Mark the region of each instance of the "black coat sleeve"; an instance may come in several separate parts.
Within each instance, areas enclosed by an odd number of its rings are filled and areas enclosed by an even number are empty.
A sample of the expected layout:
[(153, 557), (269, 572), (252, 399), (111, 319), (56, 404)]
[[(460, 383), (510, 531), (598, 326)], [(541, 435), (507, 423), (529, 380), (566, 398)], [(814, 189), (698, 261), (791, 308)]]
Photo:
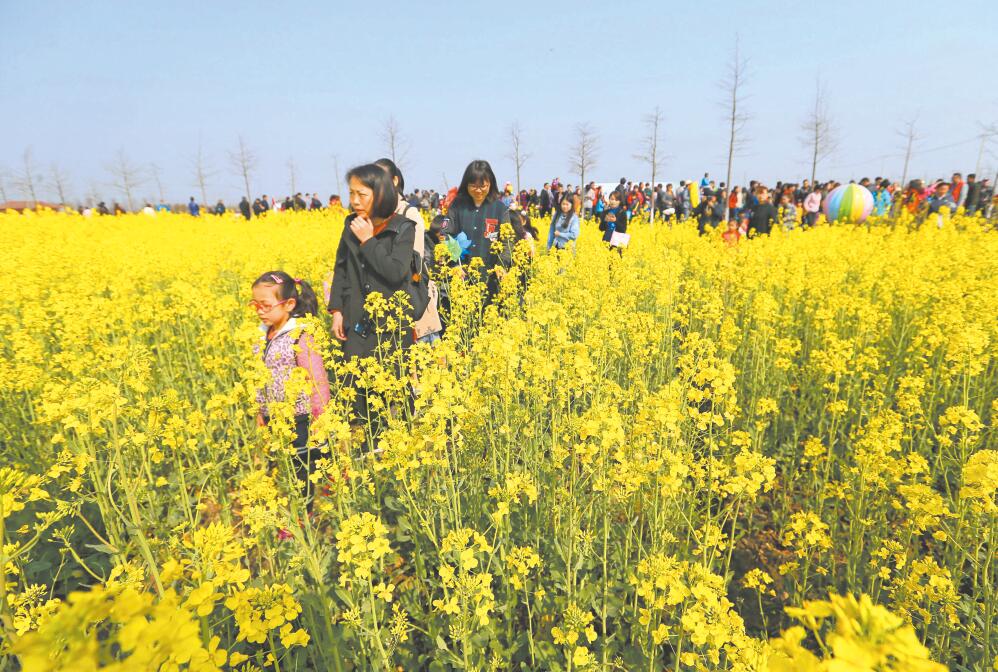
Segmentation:
[[(428, 232), (424, 232), (424, 244), (423, 261), (428, 269), (433, 270), (436, 264), (435, 253), (436, 246), (440, 243)], [(415, 235), (420, 235), (418, 231)]]
[(443, 231), (446, 235), (455, 236), (462, 231), (461, 212), (460, 208), (455, 208), (453, 202), (447, 214), (447, 217), (449, 221), (446, 227)]
[(349, 253), (345, 237), (350, 234), (348, 224), (344, 225), (344, 230), (341, 235), (335, 258), (333, 279), (328, 306), (328, 312), (340, 311), (342, 313), (346, 304), (346, 298), (350, 291), (350, 285), (347, 267)]
[(409, 220), (405, 220), (398, 234), (394, 236), (372, 237), (360, 246), (360, 254), (367, 263), (372, 271), (381, 277), (387, 287), (393, 287), (401, 286), (407, 274), (411, 272), (415, 234), (415, 224)]

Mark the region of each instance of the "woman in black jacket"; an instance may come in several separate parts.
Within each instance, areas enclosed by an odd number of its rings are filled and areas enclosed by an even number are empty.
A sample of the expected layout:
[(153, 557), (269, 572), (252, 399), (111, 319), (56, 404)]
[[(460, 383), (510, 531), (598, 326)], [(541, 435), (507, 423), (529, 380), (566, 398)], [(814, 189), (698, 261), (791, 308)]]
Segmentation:
[[(396, 213), (398, 198), (390, 175), (379, 165), (367, 164), (353, 169), (347, 174), (350, 204), (353, 213), (347, 217), (337, 250), (328, 308), (332, 316), (332, 334), (342, 342), (344, 356), (348, 358), (372, 355), (385, 336), (377, 334), (377, 325), (363, 308), (368, 295), (376, 291), (387, 298), (409, 286), (408, 277), (412, 271), (416, 223)], [(403, 337), (402, 342), (405, 346), (411, 339)]]

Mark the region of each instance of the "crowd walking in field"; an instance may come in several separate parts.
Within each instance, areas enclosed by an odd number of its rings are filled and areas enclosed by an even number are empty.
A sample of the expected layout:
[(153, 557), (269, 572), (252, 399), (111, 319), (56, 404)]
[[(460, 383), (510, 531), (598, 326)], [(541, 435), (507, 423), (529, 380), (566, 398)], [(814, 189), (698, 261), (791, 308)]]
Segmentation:
[[(349, 214), (345, 220), (325, 297), (333, 337), (342, 343), (343, 358), (387, 357), (393, 349), (437, 341), (443, 332), (440, 289), (429, 278), (437, 261), (433, 249), (442, 245), (449, 263), (477, 270), (490, 298), (497, 293), (499, 280), (512, 263), (513, 247), (523, 240), (534, 255), (539, 241), (549, 250), (569, 250), (580, 235), (583, 220), (596, 222), (603, 242), (622, 253), (629, 239), (628, 226), (634, 220), (668, 223), (694, 219), (701, 235), (716, 230), (729, 246), (748, 236), (764, 236), (777, 227), (788, 231), (815, 225), (827, 197), (840, 183), (777, 183), (772, 189), (756, 181), (729, 191), (705, 174), (698, 183), (681, 181), (679, 185), (621, 181), (611, 190), (591, 182), (584, 189), (552, 180), (538, 192), (524, 190), (515, 195), (509, 183), (502, 190), (488, 161), (474, 160), (466, 167), (460, 185), (441, 198), (431, 190), (405, 192), (405, 178), (391, 159), (380, 159), (347, 172)], [(271, 372), (273, 383), (260, 393), (259, 425), (267, 425), (267, 398), (283, 402), (283, 385), (295, 367), (305, 369), (312, 393), (300, 393), (296, 403), (295, 444), (305, 484), (316, 456), (309, 452), (307, 438), (310, 421), (322, 412), (322, 400), (330, 398), (325, 372), (310, 342), (298, 341), (297, 358), (274, 346), (294, 330), (295, 318), (318, 312), (318, 301), (309, 284), (278, 270), (262, 274), (253, 284), (253, 305), (262, 323), (265, 345), (259, 351)], [(857, 184), (873, 193), (873, 214), (882, 217), (901, 212), (924, 216), (938, 214), (942, 208), (989, 216), (994, 195), (989, 181), (953, 174), (951, 183), (939, 179), (928, 186), (914, 179), (905, 190), (886, 178), (862, 179)], [(408, 294), (413, 329), (385, 335), (385, 315), (371, 315), (365, 303), (373, 292), (388, 298), (399, 291)], [(250, 207), (244, 197), (240, 210), (244, 217), (260, 216), (269, 210), (318, 210), (325, 207), (313, 194), (299, 195), (270, 203), (264, 195)], [(357, 384), (354, 418), (370, 417), (366, 390)], [(530, 216), (549, 221), (545, 241), (540, 241)], [(199, 207), (191, 197), (189, 214), (199, 217)], [(342, 206), (339, 195), (329, 198), (334, 207)], [(499, 236), (503, 226), (509, 226), (509, 235)], [(424, 213), (433, 220), (427, 228)]]
[[(777, 224), (785, 229), (815, 224), (829, 195), (842, 181), (780, 180), (771, 185), (755, 179), (744, 185), (728, 185), (704, 173), (702, 178), (669, 182), (634, 181), (624, 178), (612, 184), (589, 181), (584, 186), (567, 183), (556, 177), (537, 188), (515, 189), (510, 182), (492, 184), (494, 200), (507, 209), (518, 209), (547, 221), (557, 215), (563, 200), (568, 198), (581, 223), (594, 217), (605, 232), (605, 212), (613, 209), (618, 234), (624, 222), (638, 215), (652, 221), (680, 221), (696, 217), (702, 231), (734, 219), (743, 236), (749, 232), (742, 225), (743, 214), (748, 212), (748, 226), (763, 234)], [(997, 213), (995, 186), (990, 178), (955, 172), (950, 177), (931, 180), (911, 179), (904, 184), (888, 177), (862, 178), (848, 182), (868, 189), (874, 198), (873, 214), (879, 217), (894, 215), (903, 210), (919, 216), (936, 213), (941, 207), (963, 208), (967, 214), (979, 214), (988, 219)], [(191, 196), (185, 205), (145, 203), (139, 210), (151, 216), (160, 211), (185, 212), (195, 217), (236, 213), (248, 220), (272, 212), (306, 212), (348, 206), (338, 192), (323, 197), (317, 192), (295, 192), (280, 196), (264, 194), (251, 198), (245, 194), (234, 207), (220, 198), (213, 204)], [(441, 193), (431, 188), (400, 189), (400, 197), (410, 206), (431, 216), (446, 211), (463, 189), (459, 185)], [(82, 214), (122, 214), (128, 209), (120, 203), (95, 200), (75, 207)], [(0, 206), (18, 210), (33, 207), (32, 201), (11, 201)], [(64, 208), (68, 205), (45, 203), (46, 207)]]

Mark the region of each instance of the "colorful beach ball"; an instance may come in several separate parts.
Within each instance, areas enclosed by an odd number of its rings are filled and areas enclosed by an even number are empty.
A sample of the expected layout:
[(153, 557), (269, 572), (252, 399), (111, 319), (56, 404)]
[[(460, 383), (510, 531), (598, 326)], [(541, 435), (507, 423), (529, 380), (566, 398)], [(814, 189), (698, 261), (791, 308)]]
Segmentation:
[(829, 222), (838, 221), (842, 223), (862, 223), (870, 214), (874, 205), (873, 195), (868, 189), (858, 184), (852, 183), (839, 186), (826, 196), (824, 207), (824, 212)]

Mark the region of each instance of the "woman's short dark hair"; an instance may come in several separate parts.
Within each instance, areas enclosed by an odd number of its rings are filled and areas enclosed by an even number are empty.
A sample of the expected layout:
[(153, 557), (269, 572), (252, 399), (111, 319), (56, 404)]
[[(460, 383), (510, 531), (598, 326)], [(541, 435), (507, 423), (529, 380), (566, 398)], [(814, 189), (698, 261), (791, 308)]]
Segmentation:
[(350, 170), (346, 176), (347, 180), (356, 179), (363, 185), (373, 191), (373, 202), (369, 215), (374, 218), (383, 219), (388, 219), (394, 214), (398, 204), (398, 194), (395, 189), (391, 176), (386, 169), (379, 165), (371, 163), (358, 166)]
[(500, 198), (500, 193), (497, 186), (497, 181), (494, 173), (489, 163), (483, 160), (473, 160), (465, 169), (458, 191), (457, 198), (471, 199), (468, 187), (473, 184), (480, 184), (487, 181), (490, 185), (489, 192), (486, 197), (486, 201), (493, 201)]
[(374, 162), (376, 164), (387, 170), (394, 181), (397, 180), (396, 189), (399, 195), (404, 194), (404, 178), (398, 166), (391, 160), (387, 158), (381, 158)]

